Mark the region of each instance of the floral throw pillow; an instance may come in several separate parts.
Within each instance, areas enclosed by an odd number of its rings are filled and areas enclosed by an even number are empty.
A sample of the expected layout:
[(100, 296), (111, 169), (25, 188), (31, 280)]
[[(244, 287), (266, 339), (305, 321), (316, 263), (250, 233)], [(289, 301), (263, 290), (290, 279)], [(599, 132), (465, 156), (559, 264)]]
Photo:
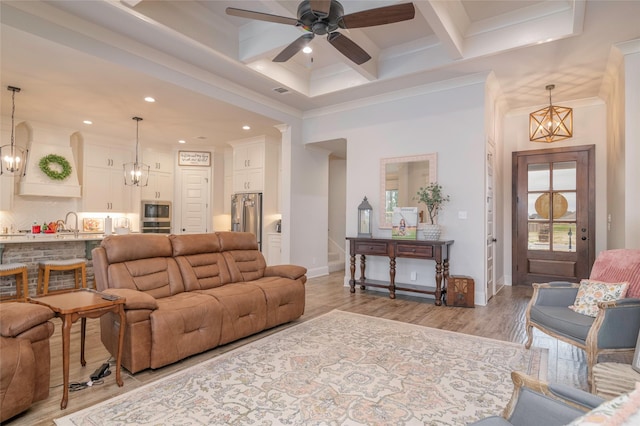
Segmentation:
[(629, 286), (629, 282), (613, 283), (608, 283), (597, 281), (584, 279), (581, 282), (574, 304), (568, 307), (578, 313), (593, 317), (597, 316), (598, 310), (597, 303), (601, 302), (617, 300), (621, 299), (625, 297)]
[(630, 393), (623, 394), (611, 400), (605, 402), (591, 411), (571, 422), (568, 426), (631, 426), (640, 424), (640, 382), (637, 382), (635, 390)]

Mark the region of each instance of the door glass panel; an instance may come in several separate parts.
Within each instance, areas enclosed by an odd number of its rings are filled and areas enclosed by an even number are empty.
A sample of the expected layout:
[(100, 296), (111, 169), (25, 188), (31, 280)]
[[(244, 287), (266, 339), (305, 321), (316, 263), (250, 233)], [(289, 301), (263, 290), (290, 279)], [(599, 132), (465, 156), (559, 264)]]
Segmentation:
[(553, 251), (574, 252), (576, 251), (576, 246), (575, 242), (576, 236), (576, 223), (553, 223)]
[(528, 164), (528, 191), (544, 191), (550, 189), (550, 163), (542, 163), (538, 164)]
[(528, 219), (548, 219), (551, 206), (549, 199), (549, 193), (528, 193)]
[(528, 250), (543, 250), (547, 251), (550, 250), (550, 236), (549, 234), (550, 228), (548, 223), (543, 223), (530, 221), (528, 224)]
[(553, 194), (553, 205), (554, 219), (558, 221), (576, 221), (576, 192), (559, 192)]
[(576, 190), (576, 171), (577, 163), (574, 161), (570, 161), (568, 162), (559, 162), (553, 163), (553, 190)]

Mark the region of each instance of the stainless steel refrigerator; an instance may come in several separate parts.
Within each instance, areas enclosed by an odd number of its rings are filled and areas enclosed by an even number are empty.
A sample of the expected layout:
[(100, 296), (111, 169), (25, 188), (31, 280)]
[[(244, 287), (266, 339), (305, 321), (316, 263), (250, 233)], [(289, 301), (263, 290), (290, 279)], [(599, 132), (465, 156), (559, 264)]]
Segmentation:
[(261, 250), (262, 234), (262, 193), (239, 193), (232, 195), (231, 206), (231, 230), (241, 232), (250, 232), (254, 234)]

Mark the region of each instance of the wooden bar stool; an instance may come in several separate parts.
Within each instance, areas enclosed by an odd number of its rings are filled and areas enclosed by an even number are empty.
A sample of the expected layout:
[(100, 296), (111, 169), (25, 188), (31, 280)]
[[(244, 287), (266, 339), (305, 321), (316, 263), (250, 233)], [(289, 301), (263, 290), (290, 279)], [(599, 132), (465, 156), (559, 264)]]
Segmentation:
[(9, 296), (7, 297), (3, 297), (1, 301), (14, 300), (21, 301), (25, 301), (29, 295), (28, 284), (27, 265), (23, 263), (9, 263), (7, 264), (0, 264), (0, 277), (2, 277), (14, 275), (16, 282), (16, 293), (15, 298)]
[(74, 259), (56, 260), (46, 260), (39, 263), (38, 279), (37, 286), (37, 294), (48, 295), (49, 280), (51, 271), (69, 271), (74, 270), (75, 274), (75, 288), (78, 289), (80, 284), (79, 275), (81, 274), (82, 289), (87, 287), (86, 276), (86, 259), (82, 258), (72, 258)]

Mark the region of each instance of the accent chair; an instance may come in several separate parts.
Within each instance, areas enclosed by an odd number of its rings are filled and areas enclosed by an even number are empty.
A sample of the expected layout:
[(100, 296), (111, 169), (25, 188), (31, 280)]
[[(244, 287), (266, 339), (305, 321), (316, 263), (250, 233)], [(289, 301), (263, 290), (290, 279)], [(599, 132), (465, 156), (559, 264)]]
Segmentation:
[(499, 426), (503, 425), (526, 426), (555, 426), (566, 425), (581, 416), (597, 407), (605, 401), (604, 399), (584, 391), (559, 384), (547, 384), (536, 379), (518, 372), (512, 372), (511, 377), (514, 384), (514, 390), (511, 398), (501, 416), (492, 416), (470, 424), (474, 426)]
[(597, 315), (593, 317), (576, 312), (568, 307), (575, 302), (580, 285), (567, 282), (552, 282), (544, 284), (533, 284), (534, 292), (526, 311), (526, 331), (528, 338), (525, 347), (530, 349), (533, 339), (533, 327), (551, 336), (582, 349), (586, 352), (588, 379), (592, 385), (593, 366), (597, 363), (599, 355), (620, 352), (634, 353), (640, 328), (640, 249), (616, 249), (601, 252), (594, 263), (589, 280), (611, 283), (629, 282), (625, 299), (597, 303)]

